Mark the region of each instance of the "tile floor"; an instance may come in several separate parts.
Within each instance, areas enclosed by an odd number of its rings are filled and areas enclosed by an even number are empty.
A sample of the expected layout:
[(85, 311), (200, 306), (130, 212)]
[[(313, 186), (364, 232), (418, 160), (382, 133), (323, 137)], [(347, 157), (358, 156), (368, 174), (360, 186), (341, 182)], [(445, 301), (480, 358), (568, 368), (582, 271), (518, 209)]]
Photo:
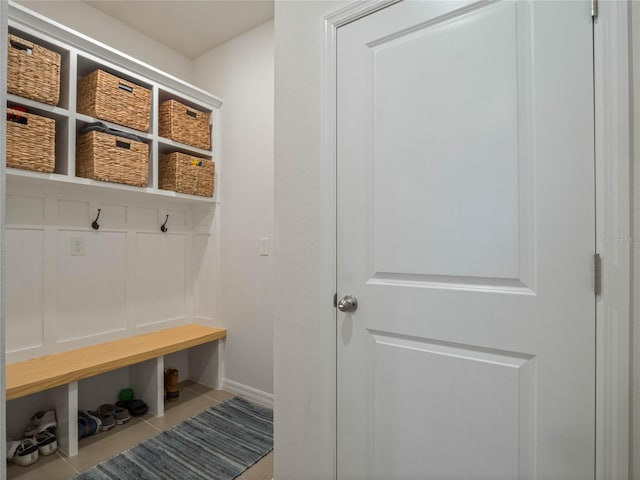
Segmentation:
[[(69, 458), (57, 454), (40, 457), (36, 463), (27, 467), (11, 464), (7, 466), (7, 480), (34, 480), (65, 480), (139, 443), (163, 430), (167, 429), (215, 404), (233, 397), (231, 393), (213, 389), (189, 381), (180, 383), (180, 401), (165, 403), (165, 415), (161, 417), (145, 416), (132, 419), (126, 424), (84, 439), (79, 441), (79, 455)], [(271, 480), (273, 476), (273, 451), (241, 475), (237, 480)]]

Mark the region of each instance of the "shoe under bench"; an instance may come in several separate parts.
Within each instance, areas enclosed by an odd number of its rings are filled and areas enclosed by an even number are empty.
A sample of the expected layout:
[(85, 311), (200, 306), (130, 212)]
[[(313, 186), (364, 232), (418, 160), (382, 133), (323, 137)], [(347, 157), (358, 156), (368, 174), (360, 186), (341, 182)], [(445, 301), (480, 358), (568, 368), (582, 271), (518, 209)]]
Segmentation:
[(78, 454), (77, 422), (78, 400), (78, 381), (125, 367), (129, 367), (130, 383), (137, 397), (142, 399), (149, 405), (149, 412), (157, 416), (164, 416), (164, 356), (183, 350), (188, 350), (188, 378), (198, 383), (217, 389), (221, 388), (224, 342), (227, 334), (226, 329), (193, 324), (189, 324), (134, 336), (6, 365), (6, 400), (12, 400), (36, 393), (46, 391), (48, 399), (56, 410), (58, 425), (57, 432), (59, 448), (70, 457)]

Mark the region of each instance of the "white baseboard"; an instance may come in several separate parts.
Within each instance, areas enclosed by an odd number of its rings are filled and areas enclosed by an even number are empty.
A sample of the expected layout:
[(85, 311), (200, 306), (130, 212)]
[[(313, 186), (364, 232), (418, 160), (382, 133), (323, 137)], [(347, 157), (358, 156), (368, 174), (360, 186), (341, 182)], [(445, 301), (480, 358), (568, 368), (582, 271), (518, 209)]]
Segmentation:
[(235, 382), (226, 378), (223, 378), (222, 383), (222, 389), (229, 392), (243, 397), (251, 401), (266, 407), (273, 408), (274, 398), (273, 394), (262, 391), (246, 385)]

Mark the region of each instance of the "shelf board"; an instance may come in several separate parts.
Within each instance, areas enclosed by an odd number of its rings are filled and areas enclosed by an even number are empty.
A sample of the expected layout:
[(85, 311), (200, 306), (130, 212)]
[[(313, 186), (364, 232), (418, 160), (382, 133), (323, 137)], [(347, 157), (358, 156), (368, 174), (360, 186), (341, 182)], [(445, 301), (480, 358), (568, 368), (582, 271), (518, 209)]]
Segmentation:
[(25, 98), (12, 94), (7, 94), (7, 100), (8, 102), (21, 105), (30, 109), (30, 113), (35, 110), (33, 113), (38, 113), (59, 118), (69, 118), (69, 112), (67, 109), (43, 103), (33, 100)]
[(76, 119), (81, 122), (85, 123), (89, 123), (100, 122), (106, 125), (108, 128), (132, 134), (144, 140), (153, 140), (153, 135), (149, 133), (145, 132), (138, 131), (125, 126), (118, 125), (101, 119), (97, 119), (93, 117), (84, 114), (78, 113), (76, 115)]
[(6, 369), (6, 393), (7, 399), (11, 400), (83, 379), (200, 345), (226, 338), (227, 334), (226, 329), (209, 327), (196, 324), (188, 324), (180, 326), (112, 341), (15, 363), (8, 365)]
[(13, 176), (28, 179), (52, 181), (61, 182), (65, 182), (69, 178), (67, 175), (54, 173), (48, 173), (33, 171), (19, 169), (13, 168), (7, 168), (6, 171), (7, 177)]
[(165, 190), (156, 189), (148, 187), (139, 187), (122, 184), (99, 181), (75, 176), (37, 172), (11, 168), (7, 168), (7, 177), (10, 182), (10, 178), (20, 178), (26, 181), (54, 183), (58, 185), (74, 185), (78, 187), (100, 188), (100, 189), (123, 192), (129, 192), (136, 195), (154, 196), (159, 197), (176, 200), (182, 203), (203, 204), (216, 204), (215, 198), (183, 194)]
[(165, 197), (177, 199), (181, 200), (190, 201), (201, 203), (217, 203), (213, 197), (207, 197), (194, 195), (190, 195), (171, 191), (167, 190), (157, 189), (151, 189), (154, 194)]
[(174, 151), (179, 151), (183, 153), (192, 154), (208, 158), (212, 158), (213, 154), (211, 151), (202, 149), (195, 147), (183, 144), (166, 138), (158, 137), (158, 142), (160, 149), (160, 153), (168, 153), (169, 150)]

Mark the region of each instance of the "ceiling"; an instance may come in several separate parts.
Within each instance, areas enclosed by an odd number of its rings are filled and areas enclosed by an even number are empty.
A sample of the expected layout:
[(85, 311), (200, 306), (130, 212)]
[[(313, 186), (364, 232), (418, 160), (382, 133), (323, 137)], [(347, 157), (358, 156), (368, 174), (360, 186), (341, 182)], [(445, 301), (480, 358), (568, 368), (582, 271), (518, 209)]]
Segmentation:
[(233, 38), (273, 18), (274, 6), (273, 0), (143, 0), (133, 1), (111, 0), (86, 0), (89, 4), (144, 34), (192, 59)]

